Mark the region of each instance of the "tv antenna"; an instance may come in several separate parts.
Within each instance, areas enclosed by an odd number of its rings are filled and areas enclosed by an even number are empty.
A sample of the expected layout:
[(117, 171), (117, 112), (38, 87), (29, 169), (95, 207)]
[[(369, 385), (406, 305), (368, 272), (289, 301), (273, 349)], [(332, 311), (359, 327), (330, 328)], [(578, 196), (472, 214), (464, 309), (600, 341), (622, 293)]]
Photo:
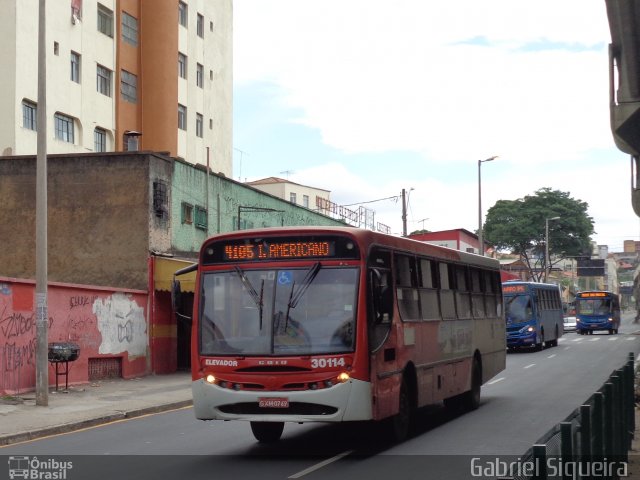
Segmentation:
[(289, 175), (295, 173), (295, 171), (291, 170), (287, 170), (279, 172), (281, 174), (286, 174), (287, 181), (289, 179)]

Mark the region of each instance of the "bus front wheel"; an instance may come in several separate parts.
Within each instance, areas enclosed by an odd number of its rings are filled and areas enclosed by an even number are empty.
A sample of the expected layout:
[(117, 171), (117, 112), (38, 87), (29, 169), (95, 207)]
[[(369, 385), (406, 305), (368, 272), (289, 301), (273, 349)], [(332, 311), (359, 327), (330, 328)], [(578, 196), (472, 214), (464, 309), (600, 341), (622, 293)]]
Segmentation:
[(253, 435), (259, 443), (270, 443), (278, 441), (282, 434), (284, 427), (284, 422), (252, 422), (250, 424)]
[(409, 435), (414, 411), (410, 395), (410, 390), (406, 379), (403, 379), (401, 384), (399, 396), (399, 406), (398, 413), (391, 418), (391, 431), (393, 438), (396, 442), (403, 442)]

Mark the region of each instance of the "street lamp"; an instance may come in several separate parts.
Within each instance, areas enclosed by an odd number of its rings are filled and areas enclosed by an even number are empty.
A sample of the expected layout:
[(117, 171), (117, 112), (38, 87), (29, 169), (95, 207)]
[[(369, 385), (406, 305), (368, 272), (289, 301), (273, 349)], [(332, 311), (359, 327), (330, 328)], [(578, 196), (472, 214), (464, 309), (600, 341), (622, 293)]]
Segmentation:
[(562, 217), (556, 216), (557, 217), (546, 218), (545, 221), (545, 262), (544, 281), (546, 284), (550, 268), (549, 245), (549, 221), (557, 220)]
[(482, 222), (481, 191), (481, 163), (487, 162), (495, 160), (499, 156), (493, 156), (483, 160), (478, 160), (478, 229), (479, 251), (480, 255), (484, 256), (484, 248), (483, 231)]

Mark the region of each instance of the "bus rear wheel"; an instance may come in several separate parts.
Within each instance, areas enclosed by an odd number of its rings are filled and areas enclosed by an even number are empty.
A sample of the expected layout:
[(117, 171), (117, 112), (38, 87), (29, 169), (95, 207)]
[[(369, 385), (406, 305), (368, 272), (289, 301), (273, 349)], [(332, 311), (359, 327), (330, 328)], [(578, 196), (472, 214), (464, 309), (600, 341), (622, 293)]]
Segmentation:
[(478, 359), (474, 357), (472, 368), (471, 389), (463, 394), (462, 395), (462, 405), (464, 409), (470, 411), (479, 408), (481, 396), (482, 374), (480, 363)]
[(284, 422), (252, 422), (250, 424), (253, 435), (259, 443), (270, 443), (278, 441), (282, 434), (284, 427)]
[(470, 390), (456, 396), (445, 399), (444, 404), (447, 409), (454, 413), (470, 411), (477, 409), (480, 405), (481, 394), (482, 374), (480, 363), (478, 359), (474, 358), (472, 363), (471, 382), (471, 386)]

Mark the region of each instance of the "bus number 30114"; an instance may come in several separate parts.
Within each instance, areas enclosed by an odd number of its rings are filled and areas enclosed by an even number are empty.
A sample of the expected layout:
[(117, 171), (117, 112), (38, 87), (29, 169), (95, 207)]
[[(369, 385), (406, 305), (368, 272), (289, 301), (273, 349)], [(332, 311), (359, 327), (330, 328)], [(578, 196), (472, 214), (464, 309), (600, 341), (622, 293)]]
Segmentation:
[(313, 358), (311, 361), (311, 367), (314, 368), (340, 367), (345, 367), (345, 359), (342, 357), (337, 358), (333, 357), (331, 358)]

